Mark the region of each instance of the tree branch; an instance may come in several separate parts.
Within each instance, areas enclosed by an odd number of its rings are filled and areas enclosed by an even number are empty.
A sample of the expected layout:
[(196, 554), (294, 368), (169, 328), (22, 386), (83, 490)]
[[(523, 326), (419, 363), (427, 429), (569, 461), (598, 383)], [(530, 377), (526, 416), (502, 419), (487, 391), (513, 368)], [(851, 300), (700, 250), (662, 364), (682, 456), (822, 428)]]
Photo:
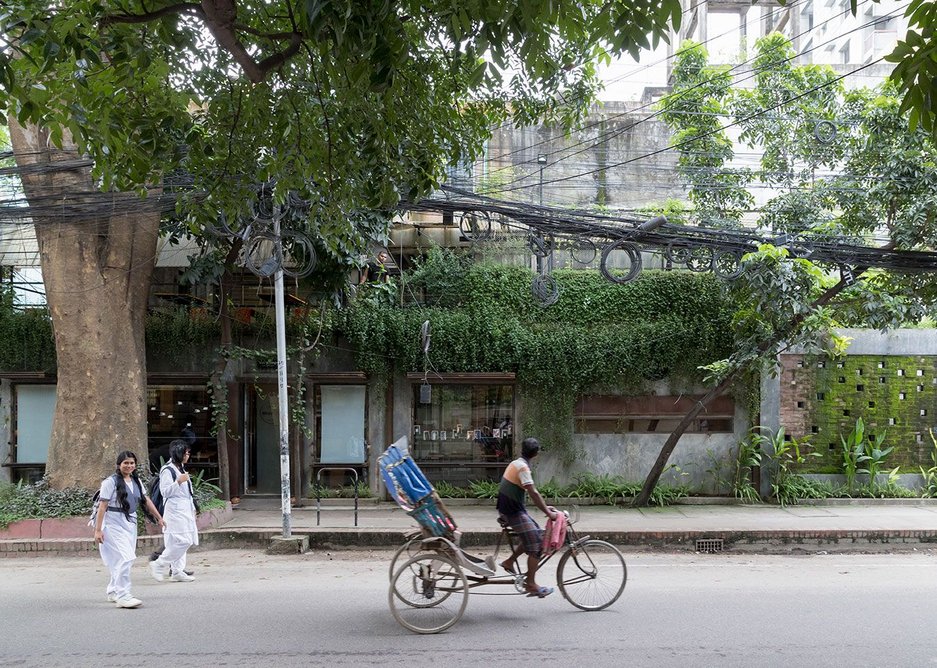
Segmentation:
[(105, 26), (113, 24), (130, 24), (145, 23), (153, 21), (167, 15), (178, 14), (184, 14), (196, 15), (204, 17), (204, 13), (200, 4), (194, 3), (178, 3), (180, 4), (170, 5), (154, 11), (141, 14), (118, 14), (105, 17), (100, 21), (100, 25)]

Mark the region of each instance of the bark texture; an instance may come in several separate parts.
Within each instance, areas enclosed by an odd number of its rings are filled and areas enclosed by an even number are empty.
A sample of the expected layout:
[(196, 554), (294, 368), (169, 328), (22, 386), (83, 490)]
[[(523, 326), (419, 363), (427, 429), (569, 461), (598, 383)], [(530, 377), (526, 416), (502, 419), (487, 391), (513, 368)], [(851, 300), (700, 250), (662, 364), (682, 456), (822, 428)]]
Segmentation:
[(88, 167), (78, 167), (81, 157), (68, 136), (62, 149), (53, 148), (44, 129), (31, 125), (22, 127), (12, 118), (8, 119), (14, 155), (21, 170), (25, 194), (30, 205), (39, 246), (43, 279), (54, 332), (57, 358), (57, 394), (46, 470), (53, 488), (76, 485), (95, 489), (105, 475), (113, 471), (119, 451), (134, 451), (141, 466), (147, 462), (145, 322), (149, 286), (155, 262), (160, 216), (157, 206), (130, 193), (98, 193)]

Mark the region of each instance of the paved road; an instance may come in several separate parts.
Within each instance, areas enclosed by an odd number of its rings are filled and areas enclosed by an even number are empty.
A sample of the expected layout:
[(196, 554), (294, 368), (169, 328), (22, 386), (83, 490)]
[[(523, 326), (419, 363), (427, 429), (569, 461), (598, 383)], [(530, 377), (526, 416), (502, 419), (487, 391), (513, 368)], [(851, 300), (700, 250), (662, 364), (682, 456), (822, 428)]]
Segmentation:
[(388, 551), (274, 557), (237, 549), (194, 553), (195, 583), (157, 583), (148, 578), (143, 557), (134, 568), (134, 593), (145, 601), (139, 610), (119, 610), (104, 601), (105, 571), (98, 560), (87, 558), (4, 559), (0, 566), (0, 664), (11, 666), (450, 666), (588, 665), (593, 666), (937, 666), (937, 637), (932, 628), (937, 615), (937, 552), (792, 556), (628, 553), (629, 581), (623, 598), (609, 610), (597, 613), (578, 612), (557, 594), (544, 599), (472, 595), (465, 617), (448, 632), (434, 636), (416, 636), (399, 627), (389, 612), (386, 599)]

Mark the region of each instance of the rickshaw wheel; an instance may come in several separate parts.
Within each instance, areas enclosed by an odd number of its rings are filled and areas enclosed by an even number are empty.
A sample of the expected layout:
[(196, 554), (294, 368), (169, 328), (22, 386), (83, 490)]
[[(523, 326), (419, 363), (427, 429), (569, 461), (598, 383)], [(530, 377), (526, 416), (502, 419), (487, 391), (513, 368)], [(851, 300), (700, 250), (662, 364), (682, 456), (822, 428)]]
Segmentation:
[(391, 559), (388, 571), (389, 580), (393, 581), (394, 574), (402, 557), (405, 553), (406, 561), (419, 554), (422, 548), (422, 535), (409, 540), (399, 547)]
[(438, 633), (450, 627), (460, 619), (467, 605), (469, 593), (468, 582), (461, 568), (449, 558), (435, 553), (426, 553), (415, 556), (400, 566), (392, 579), (389, 594), (389, 604), (393, 615), (400, 624), (413, 632), (425, 634)]

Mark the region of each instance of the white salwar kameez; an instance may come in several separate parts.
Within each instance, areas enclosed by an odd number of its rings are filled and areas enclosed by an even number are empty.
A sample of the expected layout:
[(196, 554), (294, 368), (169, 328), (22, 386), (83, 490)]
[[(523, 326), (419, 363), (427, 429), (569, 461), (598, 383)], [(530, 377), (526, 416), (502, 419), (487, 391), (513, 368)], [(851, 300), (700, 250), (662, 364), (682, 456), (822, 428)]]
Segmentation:
[(157, 568), (164, 573), (171, 567), (173, 574), (183, 573), (186, 565), (187, 551), (190, 547), (199, 543), (194, 502), (190, 482), (178, 483), (181, 472), (173, 463), (168, 463), (160, 472), (160, 491), (164, 501), (163, 518), (166, 524), (163, 530), (164, 550), (161, 556), (156, 560)]
[[(123, 512), (109, 509), (119, 508), (114, 477), (110, 476), (102, 482), (99, 497), (100, 501), (108, 501), (108, 509), (105, 513), (102, 528), (104, 537), (103, 542), (98, 545), (102, 560), (109, 571), (110, 577), (106, 592), (109, 598), (119, 599), (131, 597), (131, 568), (136, 556), (137, 528), (137, 512), (130, 512), (129, 521)], [(136, 484), (122, 480), (121, 483), (127, 485), (131, 509), (135, 511), (139, 500)]]

